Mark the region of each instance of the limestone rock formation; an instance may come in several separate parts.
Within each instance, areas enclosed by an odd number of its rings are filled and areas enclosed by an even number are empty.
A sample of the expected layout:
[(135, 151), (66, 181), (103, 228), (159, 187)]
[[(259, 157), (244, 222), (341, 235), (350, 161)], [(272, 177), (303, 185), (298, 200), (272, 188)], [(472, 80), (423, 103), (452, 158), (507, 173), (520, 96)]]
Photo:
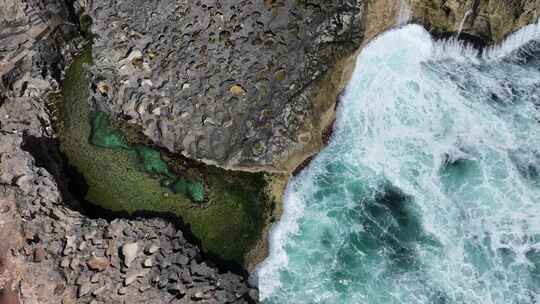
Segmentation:
[(95, 90), (94, 95), (95, 107), (142, 126), (145, 134), (157, 144), (191, 158), (228, 168), (245, 170), (290, 171), (304, 159), (298, 155), (313, 153), (314, 146), (320, 147), (323, 130), (329, 122), (321, 118), (325, 111), (333, 108), (338, 89), (330, 93), (331, 100), (321, 105), (315, 96), (320, 92), (319, 82), (340, 59), (352, 54), (362, 42), (362, 1), (215, 1), (171, 1), (119, 0), (112, 6), (108, 0), (90, 1), (87, 11), (93, 19), (92, 32), (96, 35), (93, 51), (95, 65), (92, 70)]
[(462, 32), (489, 42), (499, 41), (508, 33), (537, 20), (540, 1), (476, 0), (403, 0), (407, 5), (398, 0), (274, 1), (170, 1), (116, 0), (75, 1), (72, 9), (62, 0), (0, 0), (0, 303), (172, 303), (257, 303), (257, 290), (249, 287), (244, 277), (218, 268), (167, 219), (118, 219), (111, 221), (85, 216), (67, 190), (62, 161), (57, 152), (51, 121), (54, 114), (46, 110), (47, 94), (56, 90), (66, 63), (82, 41), (75, 38), (77, 27), (75, 15), (84, 8), (94, 19), (93, 31), (97, 34), (94, 49), (95, 66), (93, 72), (95, 106), (141, 126), (146, 134), (158, 144), (190, 157), (230, 168), (249, 170), (288, 171), (320, 148), (332, 117), (336, 96), (346, 83), (348, 72), (354, 65), (354, 52), (362, 42), (395, 25), (404, 7), (408, 7), (411, 20), (424, 24), (435, 33)]
[[(87, 10), (93, 19), (92, 31), (97, 35), (94, 50), (95, 65), (93, 69), (95, 107), (142, 127), (145, 134), (157, 144), (194, 159), (232, 169), (290, 172), (321, 147), (325, 129), (331, 122), (333, 104), (344, 85), (335, 79), (347, 78), (348, 72), (335, 68), (343, 58), (352, 58), (362, 42), (397, 24), (400, 18), (408, 17), (411, 22), (421, 23), (435, 34), (462, 32), (487, 44), (501, 40), (508, 33), (536, 20), (539, 1), (475, 0), (432, 0), (300, 1), (246, 1), (239, 5), (237, 1), (203, 1), (192, 3), (177, 1), (117, 1), (113, 7), (105, 0), (91, 1)], [(325, 87), (324, 83), (330, 81), (336, 84)]]
[(257, 290), (249, 288), (243, 276), (219, 269), (211, 262), (204, 259), (198, 248), (187, 240), (182, 232), (167, 219), (119, 219), (112, 221), (90, 218), (80, 212), (80, 207), (67, 190), (62, 160), (58, 153), (51, 123), (51, 115), (46, 106), (48, 94), (57, 90), (64, 66), (81, 40), (72, 38), (78, 29), (71, 17), (72, 11), (64, 1), (57, 0), (0, 0), (0, 170), (0, 303), (26, 304), (69, 303), (172, 303), (243, 303), (257, 302)]
[(500, 41), (510, 33), (528, 24), (536, 22), (539, 16), (540, 1), (536, 0), (519, 0), (515, 1), (501, 0), (439, 0), (433, 1), (411, 0), (411, 6), (414, 16), (413, 20), (424, 25), (433, 32), (456, 32), (461, 31), (484, 40), (488, 45)]
[(480, 40), (483, 45), (499, 42), (509, 34), (528, 24), (538, 21), (540, 6), (540, 0), (518, 0), (514, 1), (504, 0), (369, 0), (367, 4), (366, 23), (366, 37), (369, 39), (395, 25), (400, 15), (408, 15), (410, 22), (421, 24), (435, 34), (460, 33), (469, 35), (473, 38)]

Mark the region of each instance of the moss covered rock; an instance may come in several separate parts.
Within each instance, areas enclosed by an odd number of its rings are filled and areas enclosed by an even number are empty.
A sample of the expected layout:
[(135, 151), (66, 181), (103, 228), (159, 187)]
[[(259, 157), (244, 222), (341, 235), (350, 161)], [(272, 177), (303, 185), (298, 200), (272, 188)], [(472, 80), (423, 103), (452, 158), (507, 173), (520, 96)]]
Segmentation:
[(91, 132), (90, 139), (89, 139), (92, 144), (102, 148), (115, 149), (129, 149), (131, 148), (127, 145), (123, 136), (120, 132), (112, 128), (109, 115), (103, 112), (92, 112), (90, 115), (90, 121), (92, 129)]

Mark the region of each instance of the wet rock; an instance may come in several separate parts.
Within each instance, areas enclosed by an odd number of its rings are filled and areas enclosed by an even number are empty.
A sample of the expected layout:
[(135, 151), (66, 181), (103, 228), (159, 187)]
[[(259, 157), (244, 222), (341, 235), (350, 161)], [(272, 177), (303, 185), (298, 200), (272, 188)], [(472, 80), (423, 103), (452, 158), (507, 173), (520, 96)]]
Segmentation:
[(463, 34), (467, 34), (483, 41), (484, 45), (501, 41), (508, 34), (528, 24), (535, 22), (538, 16), (535, 12), (540, 8), (540, 2), (535, 0), (529, 1), (485, 0), (484, 1), (470, 0), (461, 1), (455, 0), (436, 0), (434, 1), (416, 1), (412, 7), (413, 15), (413, 19), (420, 21), (435, 34), (447, 32), (457, 33), (461, 28)]

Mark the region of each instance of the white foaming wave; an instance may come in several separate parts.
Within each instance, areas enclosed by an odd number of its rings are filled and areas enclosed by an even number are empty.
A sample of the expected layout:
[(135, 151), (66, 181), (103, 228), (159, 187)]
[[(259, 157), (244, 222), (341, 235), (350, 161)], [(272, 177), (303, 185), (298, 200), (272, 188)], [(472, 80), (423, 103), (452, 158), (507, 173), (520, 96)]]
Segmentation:
[(304, 209), (305, 203), (300, 193), (295, 190), (295, 180), (291, 179), (285, 191), (283, 202), (283, 213), (278, 223), (273, 225), (269, 233), (269, 255), (267, 259), (257, 266), (256, 270), (250, 279), (251, 283), (259, 287), (260, 297), (263, 300), (273, 293), (272, 292), (281, 286), (279, 274), (279, 270), (288, 266), (288, 258), (284, 247), (286, 243), (288, 236), (298, 231), (299, 228), (297, 220), (301, 218), (304, 213)]
[(399, 13), (397, 19), (397, 25), (400, 26), (407, 24), (411, 18), (411, 10), (406, 0), (401, 0), (400, 3), (400, 8)]
[(532, 41), (540, 39), (540, 20), (533, 24), (524, 27), (516, 32), (509, 35), (503, 42), (499, 44), (489, 48), (485, 51), (483, 55), (484, 59), (489, 60), (498, 60), (508, 56), (528, 43)]
[(528, 43), (532, 41), (536, 41), (540, 39), (540, 19), (536, 23), (526, 26), (511, 34), (499, 44), (489, 47), (482, 51), (476, 49), (473, 45), (460, 40), (455, 37), (440, 41), (434, 42), (432, 59), (438, 60), (451, 59), (461, 62), (467, 60), (476, 63), (480, 60), (491, 61), (499, 60), (508, 57), (514, 52), (523, 47)]
[[(392, 81), (398, 81), (384, 74), (392, 70), (394, 65), (403, 66), (403, 60), (410, 63), (405, 72), (414, 72), (418, 64), (427, 60), (454, 59), (458, 61), (468, 60), (477, 61), (481, 60), (479, 52), (457, 40), (440, 42), (434, 42), (423, 28), (412, 25), (398, 31), (390, 31), (382, 36), (390, 39), (377, 38), (363, 50), (358, 59), (357, 69), (338, 111), (338, 128), (336, 136), (343, 132), (346, 126), (365, 126), (364, 142), (360, 139), (353, 144), (360, 146), (366, 143), (375, 150), (362, 162), (372, 169), (381, 168), (378, 173), (386, 174), (384, 168), (390, 168), (389, 172), (399, 173), (402, 164), (395, 162), (398, 158), (392, 158), (392, 149), (385, 155), (381, 152), (385, 147), (383, 143), (377, 148), (377, 139), (394, 137), (399, 138), (407, 129), (399, 119), (399, 115), (390, 114), (391, 124), (400, 127), (389, 130), (379, 109), (395, 110), (395, 104), (384, 91), (364, 99), (368, 99), (379, 108), (378, 116), (372, 116), (377, 111), (373, 105), (355, 104), (370, 86), (366, 79), (366, 73), (373, 77), (369, 81), (381, 82), (387, 85)], [(274, 226), (270, 234), (270, 256), (259, 266), (253, 279), (258, 281), (262, 300), (269, 298), (281, 285), (279, 270), (287, 267), (289, 261), (285, 247), (288, 237), (299, 231), (298, 220), (304, 216), (305, 202), (303, 193), (299, 190), (310, 190), (306, 188), (295, 189), (300, 180), (310, 179), (317, 175), (312, 167), (297, 178), (292, 180), (287, 189), (284, 201), (284, 213), (279, 223)], [(496, 214), (484, 216), (481, 221), (469, 227), (479, 234), (486, 230), (497, 232), (492, 236), (495, 249), (507, 246), (520, 253), (518, 259), (522, 264), (527, 262), (524, 253), (531, 249), (531, 244), (521, 244), (518, 240), (538, 231), (522, 229), (519, 223), (524, 222), (539, 228), (538, 221), (525, 216), (539, 210), (522, 194), (528, 190), (518, 183), (516, 193), (505, 193), (506, 189), (498, 189), (496, 185), (482, 184), (476, 187), (491, 187), (494, 197), (516, 196), (516, 201), (525, 201), (524, 204), (507, 206), (489, 205), (492, 210), (498, 210)], [(455, 124), (460, 127), (465, 147), (480, 142), (489, 134), (487, 139), (491, 147), (499, 152), (520, 143), (508, 132), (503, 130), (504, 124), (493, 117), (488, 121), (482, 121), (485, 125), (475, 124), (475, 119), (484, 119), (473, 115), (481, 114), (483, 109), (474, 107), (464, 108), (459, 103), (457, 108), (448, 108), (454, 117), (461, 118)], [(437, 263), (435, 256), (432, 272), (442, 276), (430, 278), (448, 288), (451, 298), (457, 298), (461, 296), (451, 294), (452, 290), (457, 290), (469, 299), (474, 299), (475, 303), (499, 303), (497, 298), (475, 299), (482, 296), (493, 297), (491, 293), (476, 292), (472, 285), (476, 281), (460, 276), (468, 271), (462, 262), (467, 253), (462, 250), (463, 245), (450, 247), (448, 264)], [(425, 223), (426, 230), (437, 234), (445, 245), (452, 245), (456, 236), (449, 232), (451, 225), (441, 225), (441, 220), (453, 220), (450, 216), (459, 216), (459, 206), (455, 207), (448, 202), (439, 216), (435, 216), (438, 206), (431, 204), (423, 204), (419, 207), (433, 212), (434, 216)], [(486, 60), (494, 60), (510, 54), (536, 37), (534, 30), (527, 30), (523, 33), (516, 33), (517, 37), (510, 36), (501, 46), (501, 50), (491, 50), (484, 54)], [(445, 199), (446, 193), (434, 179), (431, 185), (426, 184), (429, 189), (430, 196), (425, 196), (421, 190), (415, 192), (415, 185), (406, 185), (399, 175), (387, 174), (392, 183), (419, 198), (424, 197), (426, 203)], [(430, 147), (439, 152), (451, 152), (450, 157), (464, 158), (459, 150), (448, 150), (454, 145), (450, 142), (437, 147)], [(480, 206), (467, 215), (473, 218), (476, 213), (489, 212)], [(376, 119), (378, 125), (383, 127), (379, 130), (368, 130), (368, 126), (375, 125), (370, 119)], [(414, 45), (415, 49), (408, 46), (396, 53), (396, 46)], [(512, 180), (519, 180), (518, 172), (510, 172)], [(437, 109), (433, 108), (432, 112), (427, 116), (433, 119)], [(454, 101), (453, 96), (443, 96), (445, 100)], [(420, 79), (423, 85), (428, 84), (429, 79)], [(344, 113), (345, 112), (361, 113), (357, 116)], [(486, 180), (489, 175), (484, 172), (482, 179)], [(427, 137), (422, 139), (427, 143), (432, 139)], [(321, 295), (322, 298), (331, 298), (332, 295)], [(427, 102), (430, 98), (424, 97), (420, 101)], [(358, 116), (364, 123), (357, 124)], [(398, 83), (396, 87), (403, 87), (403, 83)], [(504, 286), (504, 290), (511, 290), (509, 286)], [(456, 140), (460, 140), (459, 135), (455, 135)], [(515, 212), (521, 208), (523, 212)]]
[(439, 41), (433, 41), (433, 55), (429, 60), (437, 60), (452, 59), (458, 62), (471, 61), (477, 63), (480, 58), (480, 51), (471, 44), (463, 42), (455, 37), (451, 37), (451, 38)]
[[(278, 223), (273, 226), (269, 233), (269, 255), (267, 259), (257, 266), (257, 269), (250, 279), (251, 283), (259, 287), (261, 301), (264, 300), (282, 285), (279, 275), (279, 270), (288, 266), (288, 258), (285, 248), (288, 237), (298, 231), (298, 220), (303, 217), (305, 204), (303, 196), (296, 188), (296, 179), (310, 179), (310, 177), (305, 175), (306, 169), (302, 174), (290, 181), (285, 192), (284, 199), (284, 211)], [(394, 35), (402, 40), (402, 43), (415, 44), (418, 40), (425, 41), (429, 41), (429, 34), (421, 27), (416, 25), (412, 25), (402, 29), (409, 32), (409, 35), (397, 35), (392, 30), (386, 35)], [(385, 54), (380, 52), (381, 49), (385, 49), (392, 53), (388, 48), (372, 47), (375, 42), (371, 42), (356, 60), (362, 62), (360, 57), (371, 57), (370, 61), (375, 62), (379, 61), (390, 54)], [(353, 78), (345, 92), (343, 100), (351, 99), (349, 94), (361, 91), (350, 86), (360, 82), (353, 80), (359, 73), (354, 73)], [(428, 48), (422, 49), (420, 53), (417, 51), (408, 54), (413, 58), (421, 59), (429, 54), (429, 45)], [(314, 171), (308, 175), (315, 176)], [(421, 43), (417, 45), (425, 45), (425, 43)], [(341, 116), (341, 112), (337, 115)]]

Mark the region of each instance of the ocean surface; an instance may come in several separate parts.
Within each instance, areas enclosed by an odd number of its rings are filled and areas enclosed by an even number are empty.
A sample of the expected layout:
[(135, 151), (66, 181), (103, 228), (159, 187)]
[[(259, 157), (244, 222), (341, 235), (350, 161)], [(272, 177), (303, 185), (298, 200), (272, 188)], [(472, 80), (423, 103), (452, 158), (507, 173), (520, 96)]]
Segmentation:
[(252, 279), (259, 287), (264, 304), (299, 304), (308, 303), (349, 304), (353, 303), (448, 304), (540, 304), (540, 25), (531, 25), (512, 35), (500, 45), (481, 53), (454, 40), (436, 42), (421, 26), (409, 25), (381, 35), (363, 49), (357, 60), (356, 69), (339, 106), (336, 127), (332, 141), (304, 171), (290, 182), (286, 192), (283, 218), (273, 228), (270, 238), (270, 255), (259, 267)]

